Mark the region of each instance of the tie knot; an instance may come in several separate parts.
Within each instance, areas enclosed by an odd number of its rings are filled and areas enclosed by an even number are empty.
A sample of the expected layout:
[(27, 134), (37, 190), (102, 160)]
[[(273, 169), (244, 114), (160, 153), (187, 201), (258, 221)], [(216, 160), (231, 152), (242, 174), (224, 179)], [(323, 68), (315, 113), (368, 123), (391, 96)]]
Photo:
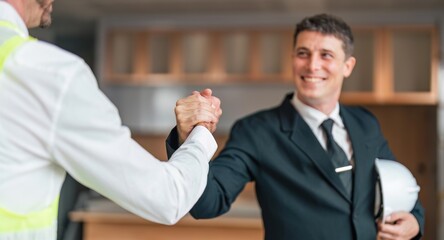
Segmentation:
[(332, 133), (332, 129), (334, 121), (333, 120), (329, 118), (330, 119), (326, 119), (321, 125), (325, 132), (330, 135)]

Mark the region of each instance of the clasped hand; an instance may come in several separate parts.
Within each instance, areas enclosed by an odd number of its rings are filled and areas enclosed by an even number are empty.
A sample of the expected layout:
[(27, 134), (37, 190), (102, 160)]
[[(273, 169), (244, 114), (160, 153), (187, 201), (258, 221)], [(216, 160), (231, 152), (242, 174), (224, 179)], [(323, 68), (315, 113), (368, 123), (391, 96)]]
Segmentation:
[(212, 96), (212, 89), (206, 89), (200, 92), (195, 91), (189, 96), (185, 98), (181, 99), (176, 102), (175, 113), (176, 117), (177, 129), (179, 137), (179, 144), (182, 144), (196, 125), (200, 125), (205, 127), (212, 133), (216, 130), (216, 126), (222, 113), (222, 109), (220, 107), (220, 99), (216, 97)]

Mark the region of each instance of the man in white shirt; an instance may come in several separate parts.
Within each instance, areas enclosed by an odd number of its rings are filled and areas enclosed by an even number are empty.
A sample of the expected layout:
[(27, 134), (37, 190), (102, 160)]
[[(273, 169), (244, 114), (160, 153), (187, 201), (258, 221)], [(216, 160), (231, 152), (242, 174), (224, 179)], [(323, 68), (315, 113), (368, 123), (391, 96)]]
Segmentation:
[(132, 140), (128, 128), (122, 125), (117, 110), (98, 88), (96, 80), (88, 66), (80, 58), (53, 45), (30, 38), (27, 28), (50, 25), (53, 0), (0, 0), (0, 239), (55, 239), (57, 210), (60, 189), (67, 172), (81, 183), (107, 197), (128, 210), (146, 219), (165, 224), (174, 224), (190, 210), (205, 188), (208, 170), (208, 162), (215, 152), (217, 145), (211, 133), (221, 114), (218, 98), (206, 99), (195, 92), (193, 101), (199, 101), (200, 111), (187, 114), (200, 122), (212, 123), (192, 129), (180, 148), (168, 162), (161, 162)]

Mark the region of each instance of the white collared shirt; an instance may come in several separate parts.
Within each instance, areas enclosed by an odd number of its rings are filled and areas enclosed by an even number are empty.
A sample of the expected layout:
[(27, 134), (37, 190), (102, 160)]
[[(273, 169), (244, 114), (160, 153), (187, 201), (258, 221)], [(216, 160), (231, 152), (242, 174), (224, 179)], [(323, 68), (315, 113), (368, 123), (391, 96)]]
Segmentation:
[(334, 109), (330, 115), (326, 115), (320, 111), (305, 104), (300, 101), (295, 94), (292, 100), (293, 105), (308, 125), (323, 148), (327, 150), (327, 139), (325, 134), (322, 129), (321, 125), (326, 119), (331, 118), (334, 122), (332, 132), (333, 137), (337, 143), (344, 151), (349, 161), (353, 162), (352, 160), (353, 152), (352, 145), (342, 119), (339, 114), (339, 103), (337, 103)]
[[(175, 223), (190, 210), (202, 193), (206, 185), (208, 170), (208, 162), (215, 152), (217, 145), (211, 133), (205, 127), (196, 127), (185, 142), (175, 153), (168, 162), (161, 162), (144, 149), (131, 138), (129, 129), (122, 125), (117, 109), (99, 89), (94, 75), (82, 59), (53, 45), (39, 41), (32, 41), (21, 46), (8, 57), (0, 74), (0, 208), (23, 214), (44, 209), (58, 196), (65, 177), (65, 171), (81, 183), (114, 201), (128, 210), (144, 218), (157, 222), (169, 224)], [(0, 0), (0, 20), (12, 23), (19, 28), (24, 36), (28, 36), (28, 31), (18, 13), (6, 2)], [(0, 45), (5, 41), (11, 29), (0, 27)]]

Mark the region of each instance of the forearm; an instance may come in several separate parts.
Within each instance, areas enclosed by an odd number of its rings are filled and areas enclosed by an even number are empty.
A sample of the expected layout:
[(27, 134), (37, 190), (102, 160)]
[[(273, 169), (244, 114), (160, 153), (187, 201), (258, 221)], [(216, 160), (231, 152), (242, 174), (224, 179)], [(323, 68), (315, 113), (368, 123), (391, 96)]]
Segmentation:
[(208, 175), (208, 180), (207, 185), (204, 192), (197, 202), (193, 207), (190, 212), (193, 217), (197, 219), (205, 219), (217, 217), (225, 213), (230, 209), (231, 203), (225, 195), (226, 193), (215, 178), (211, 171)]
[[(169, 168), (171, 175), (175, 175), (175, 186), (177, 186), (177, 195), (181, 207), (177, 211), (175, 222), (177, 221), (185, 215), (197, 201), (206, 187), (209, 166), (208, 164), (215, 151), (217, 146), (215, 141), (210, 132), (205, 127), (196, 127), (185, 141), (173, 154), (168, 162), (171, 167)], [(191, 161), (195, 161), (195, 164), (200, 168), (197, 172), (193, 169)], [(196, 144), (204, 148), (195, 148)], [(197, 135), (205, 135), (205, 137), (199, 136)]]
[[(154, 185), (155, 189), (146, 192), (149, 201), (157, 201), (157, 207), (154, 208), (160, 215), (161, 222), (167, 224), (174, 224), (187, 213), (196, 202), (204, 190), (206, 185), (208, 172), (208, 163), (215, 151), (217, 146), (210, 132), (206, 129), (202, 127), (197, 127), (192, 132), (182, 146), (175, 151), (168, 162), (163, 162), (163, 168), (166, 173), (166, 177), (160, 176), (160, 179), (150, 179), (150, 184)], [(163, 196), (156, 198), (152, 197), (153, 192)], [(142, 208), (147, 204), (143, 202), (140, 202)], [(140, 187), (144, 187), (142, 184)]]
[[(207, 184), (205, 190), (202, 195), (194, 206), (191, 210), (190, 213), (194, 218), (199, 219), (203, 219), (216, 217), (223, 214), (228, 211), (230, 207), (230, 203), (226, 201), (222, 190), (219, 182), (215, 179), (214, 174), (210, 171), (208, 175), (208, 179)], [(179, 147), (178, 141), (178, 137), (177, 126), (171, 130), (171, 131), (166, 141), (166, 145), (168, 158), (170, 158)], [(220, 159), (217, 161), (221, 161)]]

